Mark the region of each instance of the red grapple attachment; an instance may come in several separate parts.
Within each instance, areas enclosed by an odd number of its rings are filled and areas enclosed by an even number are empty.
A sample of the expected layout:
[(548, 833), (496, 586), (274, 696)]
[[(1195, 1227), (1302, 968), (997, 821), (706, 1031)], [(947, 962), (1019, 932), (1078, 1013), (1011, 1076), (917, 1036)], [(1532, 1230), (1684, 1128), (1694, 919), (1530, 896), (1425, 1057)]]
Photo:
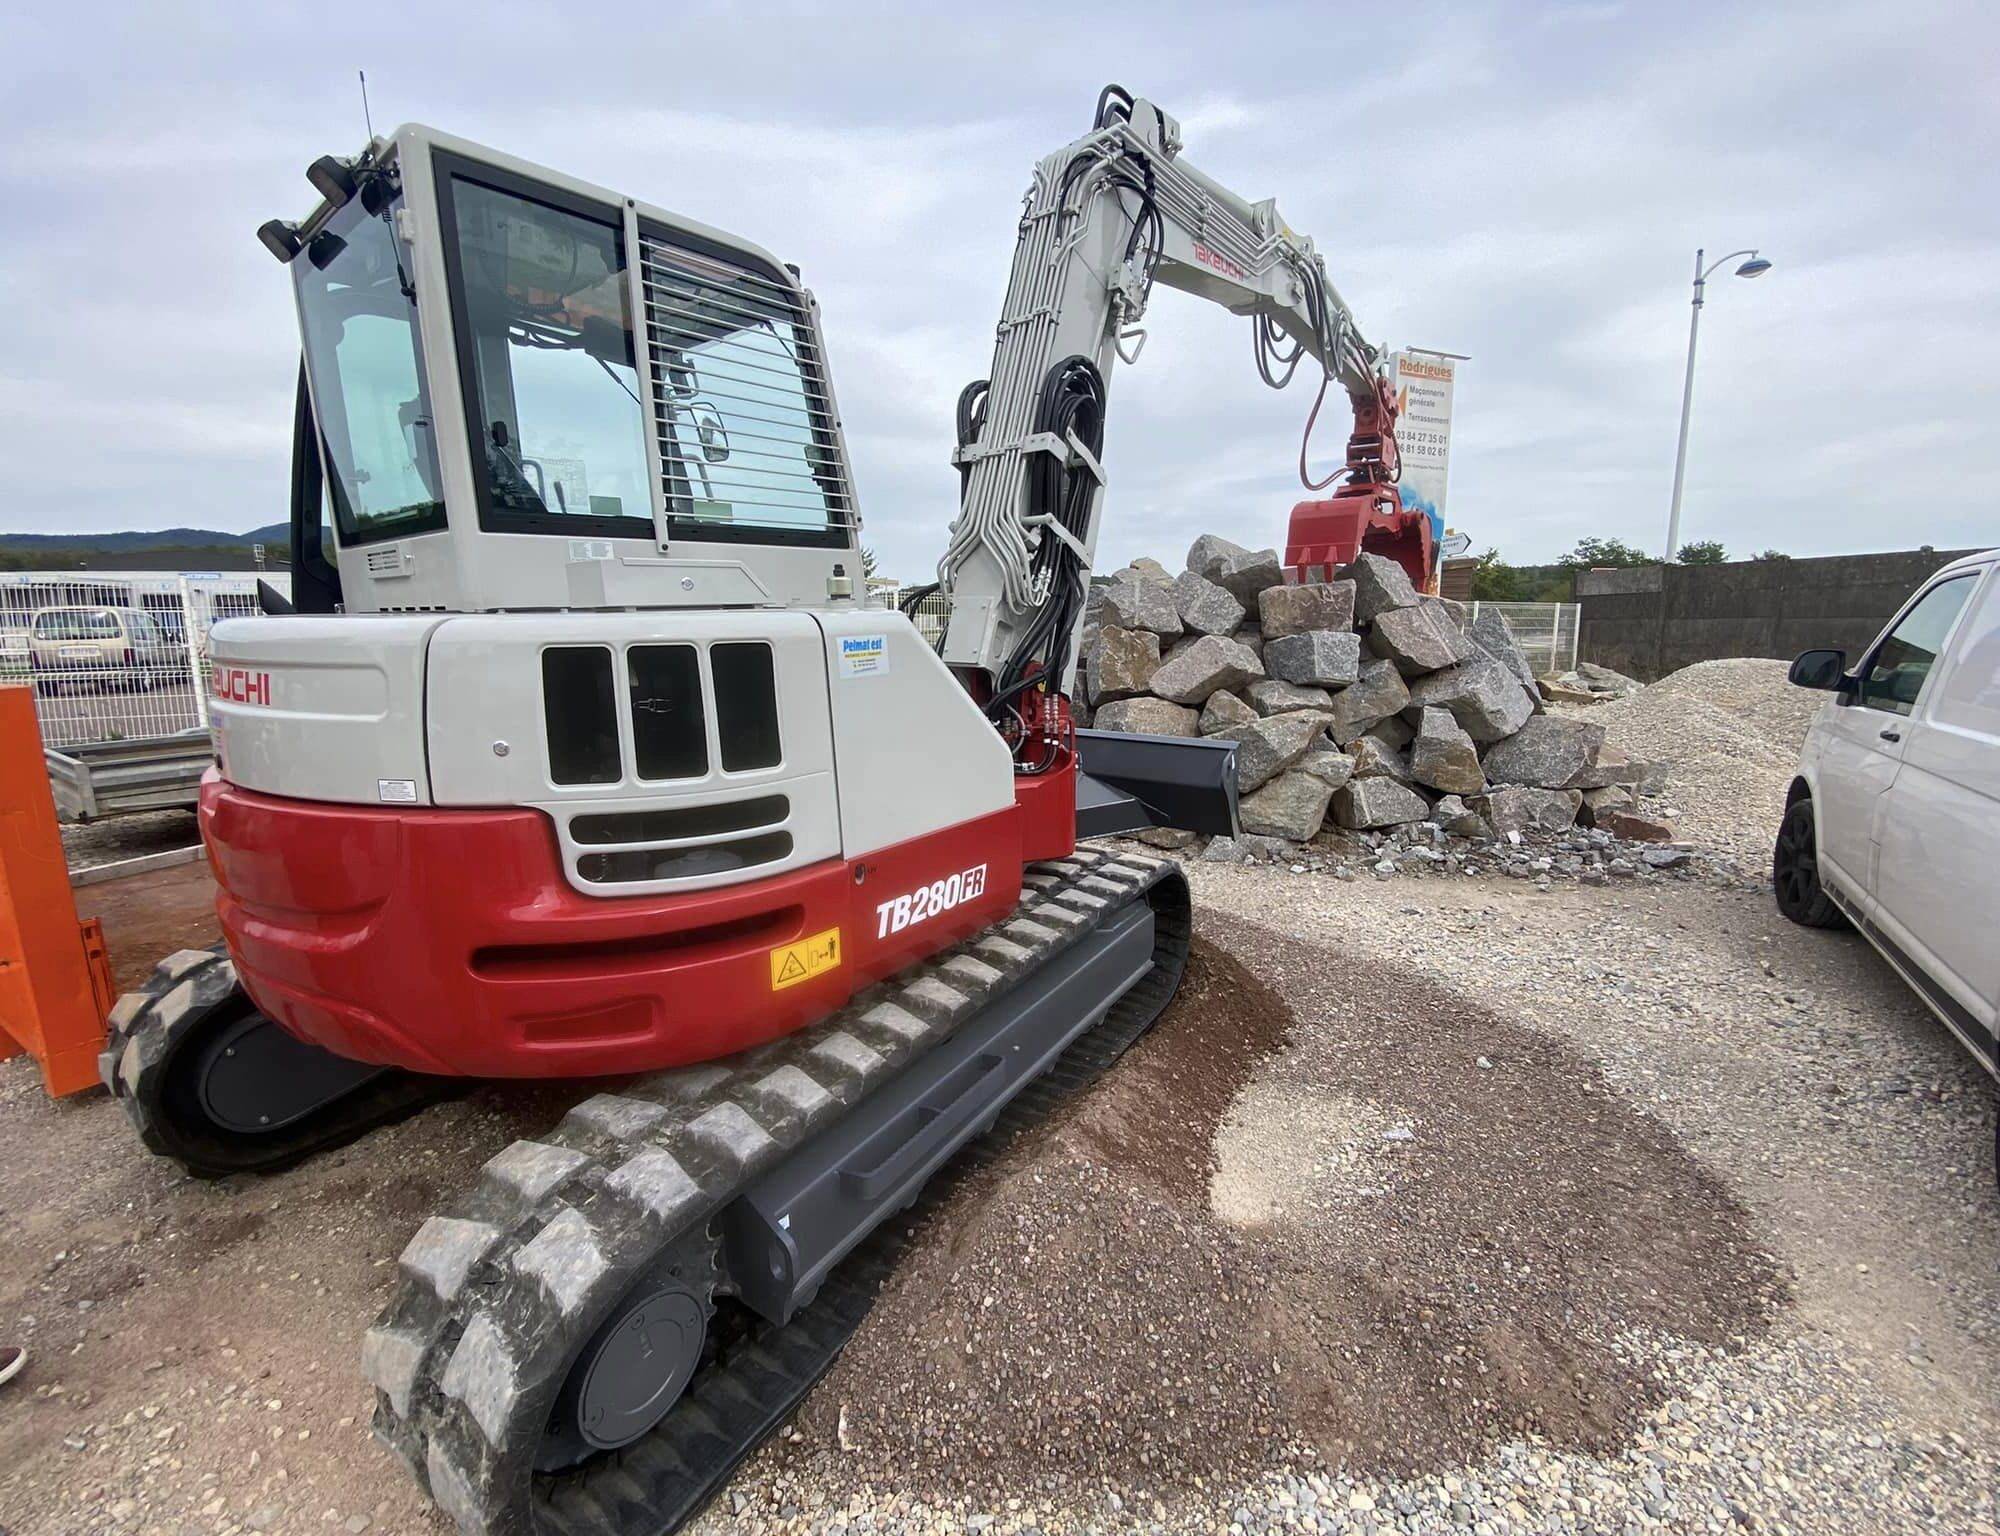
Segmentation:
[(1386, 380), (1377, 378), (1374, 398), (1355, 398), (1355, 423), (1347, 447), (1348, 481), (1328, 498), (1298, 502), (1292, 511), (1284, 564), (1302, 581), (1324, 579), (1366, 550), (1402, 564), (1419, 591), (1432, 591), (1437, 551), (1429, 516), (1402, 506), (1394, 484), (1400, 473), (1400, 455), (1395, 436), (1396, 404)]

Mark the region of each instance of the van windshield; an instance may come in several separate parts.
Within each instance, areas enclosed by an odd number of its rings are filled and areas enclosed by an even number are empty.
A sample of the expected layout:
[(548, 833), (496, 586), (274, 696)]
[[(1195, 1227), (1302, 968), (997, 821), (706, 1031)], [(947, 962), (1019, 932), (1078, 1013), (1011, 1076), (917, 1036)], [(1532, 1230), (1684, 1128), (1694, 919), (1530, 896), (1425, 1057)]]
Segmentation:
[(390, 224), (396, 198), (379, 181), (342, 208), (292, 263), (307, 369), (324, 452), (328, 494), (342, 541), (350, 544), (432, 530), (445, 526), (435, 431), (421, 349), (409, 256)]

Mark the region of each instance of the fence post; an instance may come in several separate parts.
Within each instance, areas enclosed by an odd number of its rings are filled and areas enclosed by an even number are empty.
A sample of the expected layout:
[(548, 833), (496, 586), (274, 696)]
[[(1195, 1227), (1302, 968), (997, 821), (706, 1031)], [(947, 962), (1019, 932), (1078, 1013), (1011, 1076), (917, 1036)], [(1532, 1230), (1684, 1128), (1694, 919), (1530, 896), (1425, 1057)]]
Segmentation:
[(182, 574), (178, 579), (178, 594), (181, 607), (182, 631), (186, 643), (188, 664), (199, 728), (206, 729), (210, 726), (207, 698), (206, 682), (199, 658), (194, 608), (189, 580)]

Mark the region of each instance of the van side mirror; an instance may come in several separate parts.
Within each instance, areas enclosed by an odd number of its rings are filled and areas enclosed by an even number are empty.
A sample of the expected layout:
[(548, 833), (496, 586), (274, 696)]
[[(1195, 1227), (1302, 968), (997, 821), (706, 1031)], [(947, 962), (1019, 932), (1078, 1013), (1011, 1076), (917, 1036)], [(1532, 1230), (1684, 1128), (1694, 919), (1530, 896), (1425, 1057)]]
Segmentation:
[(1788, 675), (1788, 682), (1799, 687), (1825, 691), (1842, 691), (1847, 683), (1844, 651), (1837, 649), (1816, 649), (1803, 652), (1792, 662)]

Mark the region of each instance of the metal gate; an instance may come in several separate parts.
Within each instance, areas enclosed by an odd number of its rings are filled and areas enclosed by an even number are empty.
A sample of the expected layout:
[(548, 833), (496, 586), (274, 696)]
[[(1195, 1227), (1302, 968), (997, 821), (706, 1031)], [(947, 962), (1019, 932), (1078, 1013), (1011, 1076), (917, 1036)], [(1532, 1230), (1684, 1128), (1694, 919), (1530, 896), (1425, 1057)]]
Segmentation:
[[(198, 575), (104, 572), (20, 572), (0, 574), (0, 682), (31, 683), (44, 744), (54, 749), (100, 742), (148, 740), (207, 728), (208, 643), (211, 626), (220, 618), (257, 613), (256, 575)], [(282, 592), (289, 589), (289, 576), (280, 572), (262, 577)]]
[(1502, 614), (1537, 677), (1573, 671), (1576, 666), (1581, 605), (1569, 603), (1474, 602), (1469, 604), (1470, 616), (1475, 619), (1485, 610)]

